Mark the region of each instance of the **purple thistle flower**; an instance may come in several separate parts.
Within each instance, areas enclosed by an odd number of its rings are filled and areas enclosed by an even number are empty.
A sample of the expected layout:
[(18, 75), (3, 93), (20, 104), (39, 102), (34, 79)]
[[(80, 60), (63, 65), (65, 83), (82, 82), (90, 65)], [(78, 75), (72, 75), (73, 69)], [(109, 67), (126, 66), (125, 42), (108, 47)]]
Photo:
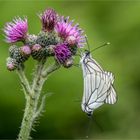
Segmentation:
[(55, 27), (55, 29), (59, 36), (63, 38), (70, 46), (77, 45), (79, 47), (83, 47), (85, 42), (85, 36), (83, 34), (83, 30), (80, 29), (78, 24), (74, 25), (73, 26), (73, 21), (69, 21), (69, 17), (63, 18), (65, 17), (60, 17), (58, 22), (57, 23)]
[(59, 61), (62, 65), (63, 64), (67, 61), (65, 60), (68, 60), (72, 55), (71, 51), (70, 51), (65, 43), (61, 44), (56, 45), (55, 49), (54, 47), (54, 52), (56, 60), (58, 60), (58, 63)]
[(52, 31), (53, 30), (57, 20), (57, 16), (55, 11), (52, 9), (46, 9), (48, 10), (44, 11), (45, 12), (39, 15), (39, 16), (42, 22), (42, 30), (46, 32), (47, 31)]
[(16, 18), (11, 22), (7, 23), (4, 28), (4, 30), (6, 37), (6, 42), (11, 43), (13, 43), (19, 41), (24, 41), (26, 39), (27, 35), (28, 27), (27, 18), (24, 18), (24, 20), (19, 17), (17, 18)]

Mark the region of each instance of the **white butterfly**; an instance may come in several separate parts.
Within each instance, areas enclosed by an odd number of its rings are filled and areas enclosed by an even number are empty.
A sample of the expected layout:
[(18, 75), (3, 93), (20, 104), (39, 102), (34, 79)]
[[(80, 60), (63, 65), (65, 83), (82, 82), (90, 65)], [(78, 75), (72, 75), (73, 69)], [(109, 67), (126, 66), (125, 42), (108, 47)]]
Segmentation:
[(84, 79), (84, 90), (82, 102), (81, 106), (83, 111), (89, 115), (89, 116), (93, 114), (93, 111), (105, 103), (112, 104), (116, 103), (117, 99), (117, 96), (113, 86), (114, 78), (113, 74), (109, 72), (104, 71), (101, 67), (92, 57), (89, 51), (85, 51), (82, 55), (80, 62), (82, 66), (83, 75)]

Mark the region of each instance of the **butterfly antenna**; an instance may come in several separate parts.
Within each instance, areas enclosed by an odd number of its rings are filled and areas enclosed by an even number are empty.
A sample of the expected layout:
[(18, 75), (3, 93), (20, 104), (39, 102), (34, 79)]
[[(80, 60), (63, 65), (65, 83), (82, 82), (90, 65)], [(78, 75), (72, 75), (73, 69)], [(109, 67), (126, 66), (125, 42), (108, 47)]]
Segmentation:
[(88, 47), (89, 52), (90, 50), (90, 48), (87, 36), (85, 35), (86, 42)]
[(108, 42), (92, 50), (90, 53), (96, 50), (105, 46), (110, 45), (110, 42)]

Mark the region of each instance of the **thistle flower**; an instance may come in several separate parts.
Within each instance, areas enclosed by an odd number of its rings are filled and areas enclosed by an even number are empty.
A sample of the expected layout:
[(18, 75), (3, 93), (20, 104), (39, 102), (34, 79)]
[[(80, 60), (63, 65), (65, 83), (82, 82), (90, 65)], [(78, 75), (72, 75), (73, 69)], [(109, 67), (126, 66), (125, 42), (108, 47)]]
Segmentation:
[(72, 56), (72, 54), (68, 47), (65, 43), (61, 44), (56, 45), (55, 49), (54, 47), (54, 52), (56, 60), (60, 63), (63, 64)]
[(22, 19), (20, 18), (16, 18), (11, 22), (7, 23), (4, 28), (4, 30), (6, 37), (6, 42), (11, 43), (13, 43), (19, 41), (24, 41), (26, 39), (27, 35), (28, 27), (27, 20), (26, 18)]
[(57, 20), (57, 16), (55, 11), (52, 9), (46, 9), (48, 10), (44, 11), (45, 12), (39, 15), (39, 16), (41, 20), (42, 24), (42, 30), (46, 32), (47, 30), (49, 32), (53, 30)]
[(73, 21), (69, 21), (69, 17), (65, 18), (64, 17), (60, 17), (58, 22), (57, 23), (55, 27), (55, 29), (59, 36), (65, 40), (63, 41), (66, 41), (70, 46), (77, 45), (77, 47), (83, 47), (85, 42), (85, 36), (83, 34), (83, 30), (80, 29), (78, 24), (74, 25), (73, 26)]

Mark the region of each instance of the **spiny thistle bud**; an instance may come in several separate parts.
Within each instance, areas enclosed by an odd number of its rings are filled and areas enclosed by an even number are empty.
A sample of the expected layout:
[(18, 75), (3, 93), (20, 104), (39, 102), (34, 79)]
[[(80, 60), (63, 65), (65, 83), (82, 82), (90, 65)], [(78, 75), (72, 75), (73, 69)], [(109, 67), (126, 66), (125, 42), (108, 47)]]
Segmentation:
[(26, 44), (30, 46), (34, 46), (32, 45), (36, 44), (37, 36), (33, 34), (34, 35), (28, 35), (26, 40)]
[(7, 63), (6, 66), (7, 64), (7, 69), (10, 71), (12, 71), (16, 69), (17, 67), (17, 63), (15, 59), (8, 57), (7, 59)]
[(20, 51), (23, 56), (30, 56), (31, 52), (31, 50), (29, 46), (25, 45), (25, 46), (20, 47)]
[(39, 44), (43, 47), (45, 47), (51, 45), (56, 45), (58, 42), (57, 38), (55, 33), (51, 32), (51, 33), (40, 32), (37, 38), (36, 43)]
[(16, 62), (20, 64), (24, 62), (28, 59), (30, 55), (25, 54), (27, 55), (24, 54), (27, 53), (27, 47), (26, 49), (26, 53), (25, 50), (25, 46), (24, 46), (20, 48), (15, 45), (11, 46), (9, 49), (10, 57), (16, 60)]
[(64, 64), (66, 61), (67, 60), (72, 56), (71, 52), (68, 47), (65, 43), (61, 44), (56, 45), (56, 47), (54, 49), (55, 57), (58, 62), (62, 64)]
[(37, 60), (41, 60), (44, 56), (44, 48), (42, 48), (42, 46), (38, 44), (34, 44), (36, 45), (33, 45), (32, 50), (32, 57)]
[(57, 16), (55, 11), (52, 9), (46, 9), (48, 10), (44, 11), (45, 12), (39, 15), (39, 16), (41, 20), (42, 24), (42, 29), (44, 32), (48, 31), (49, 32), (53, 30), (57, 20)]
[(54, 56), (54, 48), (57, 46), (53, 45), (48, 45), (50, 46), (45, 47), (47, 57), (48, 56)]
[(18, 52), (18, 47), (16, 45), (12, 45), (11, 47), (10, 45), (9, 51), (10, 57), (13, 58), (14, 56), (14, 54), (17, 50)]
[(73, 60), (74, 59), (70, 58), (68, 59), (67, 59), (63, 65), (65, 68), (68, 68), (72, 66), (73, 64)]

